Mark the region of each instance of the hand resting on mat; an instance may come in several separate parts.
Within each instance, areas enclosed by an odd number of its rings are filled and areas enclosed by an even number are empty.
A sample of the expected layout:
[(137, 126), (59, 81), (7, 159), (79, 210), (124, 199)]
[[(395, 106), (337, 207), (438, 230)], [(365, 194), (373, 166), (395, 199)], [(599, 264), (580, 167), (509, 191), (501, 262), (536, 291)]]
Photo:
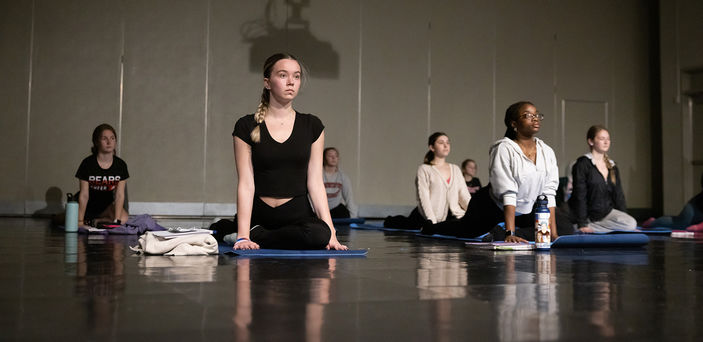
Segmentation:
[(236, 250), (245, 250), (256, 249), (260, 249), (260, 246), (256, 243), (252, 241), (247, 239), (248, 240), (244, 240), (238, 241), (234, 244), (233, 249)]
[(327, 250), (348, 250), (348, 247), (339, 243), (334, 233), (332, 236), (327, 246), (326, 247)]
[(511, 236), (507, 236), (504, 241), (506, 242), (513, 243), (527, 243), (528, 241), (520, 237), (513, 235), (509, 235)]
[[(256, 243), (252, 241), (248, 240), (241, 240), (236, 243), (233, 247), (234, 250), (249, 250), (260, 249), (260, 246)], [(336, 237), (333, 237), (330, 241), (326, 248), (328, 250), (348, 250), (347, 246), (343, 245), (337, 241)]]

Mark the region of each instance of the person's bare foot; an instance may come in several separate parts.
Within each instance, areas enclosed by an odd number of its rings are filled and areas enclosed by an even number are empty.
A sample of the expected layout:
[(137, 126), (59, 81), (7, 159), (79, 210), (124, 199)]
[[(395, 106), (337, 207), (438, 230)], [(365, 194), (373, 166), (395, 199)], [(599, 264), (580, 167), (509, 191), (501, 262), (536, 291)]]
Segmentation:
[(703, 222), (693, 225), (690, 226), (686, 228), (687, 231), (698, 232), (703, 232)]
[(592, 233), (595, 231), (592, 228), (588, 227), (583, 227), (578, 229), (580, 230), (580, 231), (584, 233)]
[(651, 217), (643, 222), (642, 221), (641, 227), (645, 228), (649, 228), (651, 225), (655, 220), (655, 218), (653, 217)]

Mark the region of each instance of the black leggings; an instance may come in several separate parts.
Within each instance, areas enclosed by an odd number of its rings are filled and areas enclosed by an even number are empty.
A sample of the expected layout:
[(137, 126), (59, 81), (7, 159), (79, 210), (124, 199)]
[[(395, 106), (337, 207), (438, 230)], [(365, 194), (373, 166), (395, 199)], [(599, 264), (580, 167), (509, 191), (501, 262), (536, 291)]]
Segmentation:
[[(84, 220), (92, 220), (98, 218), (102, 218), (101, 216), (110, 206), (114, 204), (114, 194), (113, 199), (109, 201), (94, 199), (96, 198), (89, 198), (86, 207), (84, 215)], [(74, 195), (76, 199), (80, 197), (80, 191), (79, 191)], [(125, 212), (127, 202), (125, 199)]]
[(295, 197), (287, 202), (275, 208), (271, 207), (261, 200), (258, 196), (254, 196), (251, 223), (250, 239), (260, 245), (261, 248), (280, 249), (322, 249), (326, 247), (331, 237), (331, 231), (327, 224), (314, 214), (307, 195)]
[(342, 204), (340, 204), (336, 207), (331, 209), (330, 212), (332, 218), (350, 218), (350, 213), (346, 206)]
[[(433, 225), (431, 229), (433, 233), (468, 238), (478, 237), (490, 231), (499, 223), (504, 222), (505, 218), (504, 213), (493, 200), (490, 195), (492, 188), (490, 184), (482, 188), (471, 198), (465, 215), (459, 220), (442, 222)], [(515, 216), (516, 235), (524, 238), (528, 240), (534, 240), (534, 207), (532, 213)]]
[(416, 206), (411, 212), (409, 216), (395, 215), (397, 216), (387, 216), (384, 222), (384, 227), (391, 228), (413, 230), (422, 228), (426, 221), (419, 212), (418, 208)]

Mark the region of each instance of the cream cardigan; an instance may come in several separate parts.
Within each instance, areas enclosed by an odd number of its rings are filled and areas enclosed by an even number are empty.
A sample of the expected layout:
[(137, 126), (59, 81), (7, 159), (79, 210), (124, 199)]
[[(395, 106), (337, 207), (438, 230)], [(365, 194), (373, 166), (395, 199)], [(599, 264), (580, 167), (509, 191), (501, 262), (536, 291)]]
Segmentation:
[(451, 176), (449, 184), (443, 177), (439, 171), (432, 165), (423, 164), (418, 167), (416, 182), (418, 205), (418, 210), (422, 216), (434, 224), (446, 220), (448, 211), (457, 218), (463, 217), (466, 211), (471, 196), (466, 185), (460, 168), (454, 164), (450, 164)]

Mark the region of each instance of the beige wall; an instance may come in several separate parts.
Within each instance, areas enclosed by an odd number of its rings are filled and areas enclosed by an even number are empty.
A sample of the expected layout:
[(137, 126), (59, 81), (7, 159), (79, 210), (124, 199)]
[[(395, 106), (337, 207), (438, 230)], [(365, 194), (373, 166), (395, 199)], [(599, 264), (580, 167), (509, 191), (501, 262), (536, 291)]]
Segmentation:
[(31, 2), (11, 2), (5, 1), (0, 3), (0, 50), (0, 104), (0, 211), (11, 213), (24, 213), (24, 199), (26, 198), (25, 167), (27, 152), (28, 84), (30, 70), (29, 65), (31, 26), (30, 18), (31, 8)]
[[(76, 191), (75, 168), (89, 150), (91, 128), (105, 121), (119, 129), (120, 153), (130, 167), (129, 198), (135, 211), (155, 214), (220, 215), (233, 211), (235, 185), (231, 133), (235, 119), (256, 109), (261, 88), (260, 66), (265, 55), (284, 49), (297, 55), (309, 66), (311, 76), (296, 103), (297, 110), (316, 113), (326, 125), (326, 142), (341, 149), (341, 166), (354, 182), (356, 198), (369, 216), (384, 213), (379, 208), (403, 210), (415, 202), (413, 179), (425, 151), (428, 133), (445, 130), (452, 140), (451, 162), (459, 163), (469, 157), (478, 160), (480, 178), (487, 183), (488, 145), (502, 135), (504, 110), (511, 102), (531, 99), (547, 117), (540, 136), (556, 150), (561, 170), (585, 150), (584, 133), (589, 124), (606, 123), (613, 137), (613, 157), (621, 167), (629, 206), (643, 208), (651, 206), (651, 147), (643, 142), (649, 129), (648, 8), (640, 1), (597, 1), (585, 2), (421, 0), (366, 1), (353, 0), (335, 1), (310, 0), (297, 21), (283, 1), (103, 1), (2, 1), (0, 64), (2, 125), (0, 129), (1, 159), (17, 161), (1, 165), (0, 214), (32, 213), (46, 206), (47, 190), (55, 186), (63, 192)], [(264, 21), (266, 8), (271, 20)]]
[[(700, 21), (703, 16), (703, 2), (695, 0), (675, 0), (673, 1), (662, 1), (660, 5), (661, 49), (661, 86), (663, 154), (663, 165), (664, 211), (668, 214), (677, 214), (685, 202), (694, 194), (700, 190), (700, 174), (693, 174), (693, 167), (686, 151), (691, 149), (691, 119), (687, 112), (687, 98), (683, 96), (682, 79), (686, 71), (694, 68), (703, 69), (703, 26)], [(701, 135), (699, 131), (694, 134)]]

